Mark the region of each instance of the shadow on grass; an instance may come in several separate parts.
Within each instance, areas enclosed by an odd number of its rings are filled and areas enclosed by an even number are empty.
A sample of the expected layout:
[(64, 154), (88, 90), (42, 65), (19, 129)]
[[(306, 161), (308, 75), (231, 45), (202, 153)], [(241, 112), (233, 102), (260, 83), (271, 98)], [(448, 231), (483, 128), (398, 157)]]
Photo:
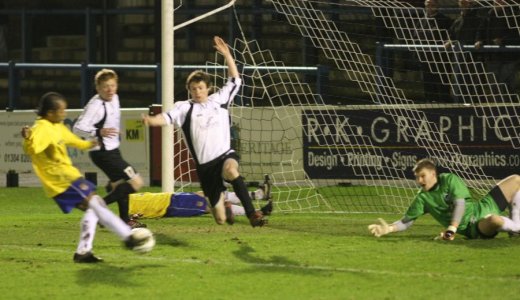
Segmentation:
[(169, 235), (164, 234), (160, 233), (155, 233), (154, 235), (156, 239), (157, 244), (159, 244), (162, 246), (182, 247), (189, 247), (189, 244), (182, 240), (176, 239)]
[(499, 233), (494, 239), (462, 239), (460, 244), (473, 249), (498, 249), (510, 247), (517, 247), (520, 243), (520, 237), (509, 238), (507, 234), (503, 233)]
[(237, 258), (250, 265), (252, 265), (250, 271), (254, 273), (259, 271), (272, 272), (278, 272), (295, 273), (309, 275), (315, 275), (319, 274), (328, 275), (334, 270), (326, 269), (309, 268), (306, 264), (302, 264), (296, 261), (283, 256), (278, 255), (267, 258), (262, 258), (255, 256), (256, 250), (247, 244), (241, 244), (239, 249), (232, 252)]
[(291, 232), (306, 233), (322, 235), (339, 236), (362, 236), (368, 233), (366, 222), (360, 221), (356, 221), (345, 219), (331, 219), (324, 216), (318, 216), (313, 219), (301, 219), (303, 220), (294, 219), (286, 220), (273, 218), (268, 225), (269, 229)]
[(402, 234), (397, 233), (376, 239), (376, 241), (384, 243), (396, 244), (397, 245), (412, 241), (426, 243), (425, 245), (431, 244), (432, 246), (436, 245), (446, 247), (458, 247), (462, 246), (473, 249), (500, 249), (510, 247), (517, 247), (520, 243), (520, 237), (509, 238), (507, 234), (499, 233), (496, 238), (490, 239), (469, 239), (462, 235), (457, 235), (453, 241), (446, 241), (439, 239), (434, 239), (438, 236), (432, 234), (418, 233)]
[(143, 273), (143, 269), (152, 268), (156, 269), (165, 266), (158, 264), (146, 264), (144, 265), (124, 267), (111, 265), (105, 262), (94, 264), (85, 264), (85, 268), (80, 269), (77, 273), (76, 283), (81, 286), (97, 285), (102, 284), (117, 287), (135, 287), (140, 285), (139, 278), (139, 273)]

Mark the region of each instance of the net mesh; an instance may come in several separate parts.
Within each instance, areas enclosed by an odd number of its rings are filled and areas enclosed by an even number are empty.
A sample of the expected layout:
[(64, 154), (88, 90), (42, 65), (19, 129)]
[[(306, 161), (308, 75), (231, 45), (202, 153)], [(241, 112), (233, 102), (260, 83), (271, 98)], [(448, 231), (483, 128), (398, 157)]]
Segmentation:
[[(422, 9), (418, 9), (405, 2), (395, 1), (270, 1), (277, 13), (317, 50), (345, 81), (354, 82), (359, 90), (368, 96), (373, 106), (361, 108), (382, 111), (387, 121), (397, 125), (401, 149), (388, 149), (376, 144), (366, 128), (351, 122), (350, 115), (357, 115), (359, 107), (334, 106), (327, 103), (301, 72), (295, 72), (268, 49), (263, 49), (258, 41), (249, 39), (239, 23), (241, 37), (232, 43), (235, 58), (242, 70), (243, 86), (231, 110), (236, 149), (241, 156), (240, 173), (249, 180), (261, 182), (264, 174), (269, 174), (273, 183), (272, 194), (279, 212), (311, 211), (320, 212), (403, 212), (409, 204), (417, 188), (406, 169), (417, 160), (417, 155), (402, 156), (418, 149), (437, 162), (443, 170), (454, 172), (464, 179), (476, 197), (481, 196), (494, 184), (494, 179), (486, 174), (480, 165), (465, 154), (455, 139), (436, 123), (429, 120), (422, 108), (402, 89), (358, 42), (358, 36), (339, 27), (331, 16), (330, 10), (366, 9), (388, 29), (399, 43), (432, 73), (437, 74), (461, 104), (473, 107), (478, 116), (516, 149), (520, 146), (518, 103), (518, 95), (509, 91), (506, 85), (498, 82), (494, 74), (485, 70), (483, 63), (473, 58), (473, 53), (455, 39), (451, 41), (445, 29), (439, 29), (435, 20), (427, 17)], [(501, 8), (492, 10), (511, 28), (518, 30), (518, 3), (509, 2)], [(216, 87), (224, 84), (227, 78), (224, 59), (217, 54), (214, 62), (207, 62), (208, 71), (214, 75)], [(308, 174), (308, 165), (323, 167), (324, 172), (317, 178)], [(351, 174), (348, 180), (327, 171), (334, 169)], [(494, 1), (475, 1), (480, 7), (493, 8)], [(193, 179), (185, 180), (188, 185)]]

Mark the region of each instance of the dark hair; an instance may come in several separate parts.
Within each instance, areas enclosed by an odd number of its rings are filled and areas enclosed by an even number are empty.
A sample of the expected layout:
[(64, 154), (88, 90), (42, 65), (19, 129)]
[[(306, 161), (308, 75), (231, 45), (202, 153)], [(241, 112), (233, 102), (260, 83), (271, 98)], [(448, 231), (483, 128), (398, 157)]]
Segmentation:
[(65, 100), (64, 96), (59, 93), (55, 92), (47, 92), (40, 98), (36, 113), (38, 116), (42, 117), (46, 116), (49, 111), (53, 111), (58, 109), (58, 101), (65, 101)]
[(413, 168), (413, 172), (416, 173), (420, 172), (423, 169), (428, 169), (432, 170), (437, 171), (437, 168), (435, 163), (433, 160), (426, 158), (425, 158), (418, 161), (417, 162)]
[(201, 81), (205, 82), (208, 88), (212, 87), (211, 79), (210, 75), (207, 73), (201, 70), (196, 70), (191, 73), (188, 77), (186, 81), (186, 89), (189, 90), (189, 85), (193, 82), (201, 82)]

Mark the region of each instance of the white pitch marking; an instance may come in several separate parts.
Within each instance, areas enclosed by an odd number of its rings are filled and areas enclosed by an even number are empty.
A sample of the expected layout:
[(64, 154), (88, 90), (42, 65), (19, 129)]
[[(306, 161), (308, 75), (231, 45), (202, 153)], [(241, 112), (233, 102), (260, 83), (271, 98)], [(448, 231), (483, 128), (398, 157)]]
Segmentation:
[[(492, 281), (509, 282), (513, 281), (520, 282), (520, 278), (516, 277), (495, 277), (483, 276), (450, 274), (430, 272), (400, 272), (384, 270), (363, 269), (355, 268), (336, 267), (313, 265), (296, 265), (286, 264), (264, 263), (251, 263), (245, 262), (242, 264), (233, 262), (219, 261), (211, 259), (211, 264), (225, 265), (234, 267), (241, 266), (246, 266), (261, 267), (281, 269), (309, 270), (346, 273), (370, 274), (386, 276), (391, 275), (393, 276), (408, 277), (447, 278), (461, 280), (482, 280), (487, 282)], [(153, 261), (159, 261), (192, 264), (198, 264), (203, 265), (207, 264), (207, 260), (193, 259), (178, 259), (166, 257), (155, 257), (148, 255), (134, 255), (134, 260)], [(59, 253), (69, 253), (70, 251), (55, 249), (28, 247), (13, 245), (2, 245), (2, 248), (7, 248), (31, 251), (43, 251)], [(103, 257), (111, 257), (116, 258), (120, 255), (103, 255)]]

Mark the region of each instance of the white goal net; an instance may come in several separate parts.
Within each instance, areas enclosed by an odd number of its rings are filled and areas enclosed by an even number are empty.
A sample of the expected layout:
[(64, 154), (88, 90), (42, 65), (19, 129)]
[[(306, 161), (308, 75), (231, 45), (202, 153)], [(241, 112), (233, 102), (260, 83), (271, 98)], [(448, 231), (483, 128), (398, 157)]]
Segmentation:
[[(487, 69), (485, 62), (475, 59), (475, 51), (449, 36), (447, 29), (439, 29), (436, 21), (429, 20), (423, 9), (402, 1), (268, 1), (277, 13), (263, 17), (284, 33), (281, 38), (250, 39), (237, 14), (240, 35), (231, 44), (236, 59), (241, 68), (244, 84), (231, 110), (235, 148), (241, 156), (241, 173), (247, 180), (261, 182), (264, 174), (269, 174), (274, 184), (272, 193), (278, 212), (403, 212), (417, 191), (410, 169), (418, 158), (429, 157), (437, 161), (442, 171), (455, 172), (466, 181), (477, 197), (483, 195), (503, 173), (499, 167), (518, 167), (520, 158), (514, 153), (520, 146), (518, 94)], [(279, 44), (290, 46), (292, 40), (304, 41), (318, 63), (328, 71), (327, 89), (319, 86), (318, 79), (284, 63), (284, 59), (290, 56), (291, 51), (279, 53), (264, 46)], [(448, 88), (451, 101), (445, 104), (422, 101), (428, 94), (417, 97), (416, 91), (408, 87), (401, 73), (411, 73), (422, 78), (421, 73), (408, 70), (406, 64), (419, 65), (422, 71), (437, 76), (440, 84)], [(475, 1), (475, 8), (498, 11), (497, 17), (502, 18), (510, 29), (518, 31), (518, 4), (510, 1), (498, 10), (494, 1)], [(221, 86), (227, 78), (223, 58), (217, 55), (214, 62), (207, 62), (207, 70), (215, 76), (215, 86)], [(400, 65), (390, 66), (390, 75), (375, 48), (376, 43), (380, 49), (390, 49), (401, 56)], [(331, 103), (330, 99), (336, 97), (330, 90), (341, 90), (345, 86), (354, 86), (363, 97), (363, 101), (353, 101), (346, 92), (341, 102)], [(385, 45), (380, 44), (379, 29), (387, 32)], [(179, 182), (191, 183), (185, 178), (176, 177)], [(451, 12), (456, 16), (457, 8), (451, 8)], [(375, 42), (367, 46), (367, 40)]]

